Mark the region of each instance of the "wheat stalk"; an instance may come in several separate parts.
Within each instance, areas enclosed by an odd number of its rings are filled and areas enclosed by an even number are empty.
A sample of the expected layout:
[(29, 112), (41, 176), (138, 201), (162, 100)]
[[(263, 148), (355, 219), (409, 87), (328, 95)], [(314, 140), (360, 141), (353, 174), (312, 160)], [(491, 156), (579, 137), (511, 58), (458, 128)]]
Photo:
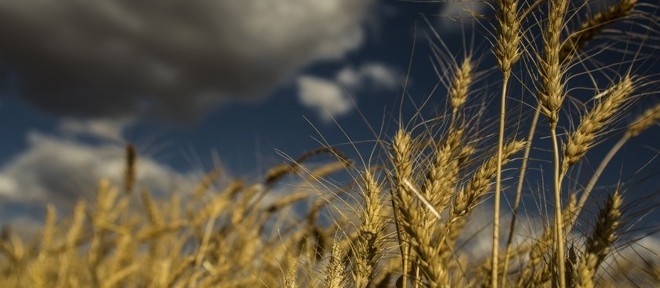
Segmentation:
[(544, 51), (544, 57), (541, 62), (541, 71), (542, 89), (540, 96), (541, 112), (548, 118), (553, 145), (554, 159), (554, 180), (555, 224), (555, 247), (559, 279), (559, 287), (566, 288), (565, 274), (564, 251), (564, 241), (562, 233), (563, 226), (561, 214), (561, 190), (559, 178), (560, 170), (558, 141), (556, 131), (560, 109), (565, 96), (563, 77), (563, 66), (559, 55), (561, 48), (561, 35), (564, 25), (564, 19), (568, 4), (568, 0), (550, 0), (549, 13), (543, 39)]
[(499, 229), (501, 186), (501, 172), (502, 166), (506, 109), (507, 88), (511, 73), (512, 66), (517, 62), (520, 57), (519, 47), (521, 36), (521, 31), (520, 27), (521, 21), (517, 10), (518, 0), (498, 0), (499, 8), (497, 12), (498, 28), (498, 37), (495, 49), (495, 53), (500, 69), (503, 74), (503, 80), (501, 97), (497, 157), (496, 185), (495, 189), (494, 206), (492, 250), (492, 264), (491, 285), (495, 288), (498, 286), (498, 277)]

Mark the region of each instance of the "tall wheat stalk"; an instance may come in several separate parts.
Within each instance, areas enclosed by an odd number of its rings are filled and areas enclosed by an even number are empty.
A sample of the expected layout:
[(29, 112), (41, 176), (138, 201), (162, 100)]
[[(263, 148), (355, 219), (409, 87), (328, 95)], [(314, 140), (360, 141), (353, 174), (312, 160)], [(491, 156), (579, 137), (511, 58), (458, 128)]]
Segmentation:
[(519, 47), (520, 41), (520, 25), (521, 21), (517, 10), (518, 0), (498, 0), (499, 8), (497, 14), (497, 19), (499, 24), (497, 42), (495, 49), (495, 54), (497, 58), (500, 69), (503, 75), (499, 120), (496, 181), (494, 200), (493, 233), (492, 240), (492, 262), (491, 285), (496, 288), (498, 286), (499, 232), (500, 206), (502, 174), (502, 167), (505, 126), (507, 89), (511, 73), (512, 66), (517, 62), (520, 57)]
[(560, 59), (561, 43), (561, 35), (564, 25), (564, 19), (568, 4), (568, 0), (550, 0), (549, 13), (543, 39), (544, 51), (544, 56), (541, 63), (542, 94), (540, 93), (541, 108), (544, 115), (548, 118), (553, 147), (553, 154), (554, 174), (553, 181), (554, 187), (555, 241), (556, 268), (555, 275), (558, 275), (558, 285), (562, 288), (566, 288), (565, 273), (564, 252), (563, 221), (561, 215), (561, 198), (560, 167), (559, 148), (556, 130), (558, 122), (559, 114), (565, 95), (563, 80), (563, 64)]

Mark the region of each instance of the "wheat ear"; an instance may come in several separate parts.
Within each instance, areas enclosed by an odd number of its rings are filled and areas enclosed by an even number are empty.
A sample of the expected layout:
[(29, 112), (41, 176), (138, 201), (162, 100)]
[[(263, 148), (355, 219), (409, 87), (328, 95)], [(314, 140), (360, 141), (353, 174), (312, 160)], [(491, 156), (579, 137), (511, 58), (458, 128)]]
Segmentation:
[(431, 164), (422, 187), (423, 194), (437, 211), (443, 211), (448, 205), (453, 193), (458, 180), (461, 158), (468, 157), (474, 151), (471, 147), (463, 142), (463, 129), (456, 130), (451, 128), (442, 144), (438, 145), (435, 150), (433, 163)]
[(586, 43), (594, 38), (597, 34), (601, 32), (606, 24), (619, 20), (629, 15), (636, 4), (638, 0), (622, 0), (608, 7), (606, 11), (595, 14), (580, 25), (580, 28), (571, 34), (569, 36), (563, 44), (560, 51), (560, 59), (572, 60), (576, 52), (582, 48)]
[(67, 285), (66, 281), (69, 277), (72, 262), (76, 257), (76, 247), (84, 228), (85, 216), (85, 212), (86, 206), (84, 201), (78, 201), (74, 209), (74, 213), (72, 223), (66, 237), (66, 241), (64, 244), (65, 250), (62, 255), (58, 273), (57, 276), (57, 283), (56, 287), (62, 287)]
[(590, 288), (594, 287), (594, 278), (598, 268), (610, 251), (610, 246), (617, 240), (616, 231), (620, 224), (621, 213), (620, 209), (622, 202), (621, 194), (618, 191), (608, 198), (606, 205), (601, 210), (598, 217), (596, 225), (586, 244), (586, 249), (583, 257), (575, 271), (574, 279), (576, 288)]
[[(430, 287), (444, 287), (447, 283), (447, 274), (442, 265), (439, 251), (435, 246), (431, 245), (433, 230), (428, 227), (424, 227), (426, 223), (430, 223), (434, 220), (428, 218), (432, 217), (431, 213), (426, 213), (418, 206), (412, 191), (406, 184), (410, 181), (412, 174), (412, 141), (409, 134), (400, 129), (395, 138), (392, 147), (393, 159), (395, 167), (395, 178), (397, 187), (394, 196), (396, 205), (395, 210), (399, 213), (396, 217), (403, 234), (407, 235), (410, 242), (408, 245), (414, 250), (418, 257), (420, 267), (425, 277), (428, 281), (427, 285)], [(404, 265), (404, 276), (407, 269)]]
[(563, 166), (563, 170), (579, 161), (593, 145), (598, 133), (607, 125), (613, 121), (615, 113), (618, 112), (620, 107), (627, 101), (633, 90), (634, 84), (630, 76), (626, 74), (621, 81), (609, 89), (609, 96), (597, 104), (588, 114), (584, 116), (580, 124), (575, 131), (571, 134), (564, 150)]
[(124, 185), (125, 193), (129, 193), (132, 192), (134, 186), (136, 181), (137, 167), (136, 168), (137, 162), (137, 152), (135, 146), (132, 144), (127, 144), (126, 149), (124, 179)]
[[(491, 179), (496, 175), (497, 167), (498, 157), (494, 156), (482, 164), (482, 166), (477, 170), (464, 188), (459, 191), (455, 198), (446, 226), (446, 231), (445, 240), (440, 242), (448, 247), (448, 249), (453, 249), (453, 244), (456, 240), (465, 223), (467, 216), (476, 205), (485, 195), (491, 185)], [(503, 153), (502, 165), (506, 165), (509, 161), (509, 157), (521, 150), (525, 145), (525, 141), (511, 141), (504, 146)]]
[(575, 220), (588, 199), (602, 173), (616, 153), (622, 148), (625, 143), (632, 138), (637, 136), (644, 131), (660, 120), (660, 104), (658, 104), (647, 110), (630, 124), (627, 130), (619, 140), (610, 150), (603, 159), (585, 187), (578, 203), (578, 209), (575, 214), (570, 223), (571, 228), (575, 224)]
[(383, 221), (381, 213), (384, 208), (382, 204), (380, 195), (381, 189), (370, 170), (366, 170), (361, 177), (362, 183), (361, 188), (364, 204), (363, 218), (361, 223), (356, 242), (353, 246), (353, 254), (355, 262), (352, 273), (356, 288), (366, 287), (373, 277), (373, 274), (380, 257), (380, 253), (378, 250), (382, 244), (382, 237)]
[(332, 247), (332, 251), (325, 271), (326, 275), (326, 288), (339, 288), (344, 287), (344, 267), (342, 263), (342, 254), (339, 246), (335, 243)]
[[(573, 32), (563, 44), (559, 53), (559, 62), (561, 63), (570, 61), (575, 53), (579, 50), (589, 41), (602, 31), (605, 25), (620, 19), (628, 15), (638, 1), (636, 0), (621, 0), (620, 2), (609, 7), (606, 12), (596, 14), (583, 23), (577, 31)], [(521, 198), (529, 155), (536, 126), (541, 109), (541, 103), (539, 102), (529, 131), (528, 142), (520, 172), (514, 205), (512, 218), (509, 229), (509, 234), (505, 250), (504, 270), (508, 272), (509, 251), (516, 222), (518, 206)], [(531, 10), (533, 6), (541, 3), (543, 1), (536, 1), (529, 9), (526, 14)], [(505, 285), (506, 277), (502, 283), (503, 288)]]
[(391, 199), (393, 208), (394, 221), (399, 242), (400, 251), (402, 260), (402, 278), (403, 288), (406, 288), (408, 275), (410, 245), (409, 238), (404, 229), (404, 225), (402, 222), (403, 216), (399, 214), (401, 209), (406, 209), (401, 206), (404, 205), (402, 197), (406, 197), (405, 187), (403, 179), (409, 179), (412, 174), (412, 140), (409, 133), (400, 128), (395, 135), (393, 141), (391, 149), (392, 154), (391, 158), (394, 168), (394, 176), (395, 186), (393, 190)]
[(469, 88), (473, 81), (473, 72), (472, 61), (470, 57), (466, 57), (461, 65), (455, 68), (455, 72), (451, 86), (449, 92), (450, 103), (453, 110), (453, 116), (451, 117), (456, 117), (458, 111), (465, 103), (467, 99)]

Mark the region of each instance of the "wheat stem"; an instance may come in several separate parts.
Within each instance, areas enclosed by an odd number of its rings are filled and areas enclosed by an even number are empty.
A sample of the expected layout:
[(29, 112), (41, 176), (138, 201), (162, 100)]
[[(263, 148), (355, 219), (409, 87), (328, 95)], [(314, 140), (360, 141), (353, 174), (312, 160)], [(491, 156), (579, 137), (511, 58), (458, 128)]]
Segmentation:
[(508, 81), (508, 76), (505, 76), (503, 83), (502, 91), (499, 130), (498, 139), (497, 164), (496, 177), (496, 185), (494, 193), (494, 208), (493, 225), (492, 248), (492, 263), (491, 276), (492, 286), (496, 288), (498, 284), (499, 234), (499, 227), (501, 192), (502, 155), (504, 142), (504, 138), (506, 107), (506, 97)]
[(559, 286), (563, 288), (565, 287), (565, 271), (564, 252), (563, 221), (561, 214), (561, 182), (559, 152), (558, 141), (556, 133), (556, 124), (551, 125), (551, 136), (553, 144), (554, 158), (553, 165), (554, 163), (554, 174), (555, 218), (555, 246), (556, 250), (559, 281)]
[(510, 256), (509, 253), (513, 238), (517, 216), (522, 194), (529, 158), (531, 151), (533, 139), (540, 114), (540, 107), (537, 107), (535, 114), (534, 114), (529, 132), (522, 162), (518, 179), (516, 194), (512, 214), (511, 223), (510, 221), (508, 236), (504, 254), (504, 259), (503, 270), (504, 276), (502, 280), (502, 287), (506, 287), (506, 274), (508, 270)]
[(491, 280), (492, 287), (497, 288), (498, 280), (499, 227), (501, 192), (501, 179), (504, 138), (504, 130), (506, 111), (506, 105), (507, 89), (512, 67), (519, 60), (520, 54), (519, 48), (520, 38), (520, 29), (521, 19), (518, 14), (517, 8), (518, 0), (500, 0), (497, 14), (498, 24), (498, 40), (496, 44), (495, 51), (499, 66), (503, 74), (499, 131), (498, 139), (497, 162), (496, 181), (494, 211), (493, 223)]

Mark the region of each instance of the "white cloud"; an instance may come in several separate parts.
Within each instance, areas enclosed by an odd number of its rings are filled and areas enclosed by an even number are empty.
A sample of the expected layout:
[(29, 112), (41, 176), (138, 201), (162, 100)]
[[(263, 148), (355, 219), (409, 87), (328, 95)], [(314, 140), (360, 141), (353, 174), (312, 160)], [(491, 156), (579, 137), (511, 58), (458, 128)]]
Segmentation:
[(20, 75), (24, 97), (45, 110), (71, 116), (116, 117), (150, 112), (175, 117), (191, 117), (222, 102), (238, 100), (251, 100), (266, 96), (272, 88), (287, 80), (299, 69), (317, 60), (339, 59), (362, 44), (364, 38), (362, 24), (371, 13), (375, 0), (187, 0), (147, 0), (81, 1), (75, 0), (41, 1), (7, 0), (0, 2), (0, 38), (13, 40), (0, 42), (1, 61)]
[[(0, 170), (0, 197), (7, 201), (19, 203), (53, 203), (62, 208), (69, 208), (78, 199), (93, 199), (99, 179), (104, 178), (118, 184), (122, 183), (124, 167), (124, 149), (122, 145), (112, 144), (90, 145), (70, 139), (65, 139), (33, 132), (28, 135), (29, 146), (26, 150), (18, 155)], [(173, 192), (178, 187), (190, 187), (192, 179), (187, 175), (175, 171), (159, 163), (148, 157), (144, 156), (139, 158), (137, 165), (137, 180), (139, 187), (146, 187), (157, 194), (164, 194)]]
[(299, 99), (302, 104), (317, 111), (322, 120), (327, 121), (331, 120), (333, 117), (345, 114), (351, 110), (352, 106), (352, 102), (337, 83), (319, 78), (308, 76), (302, 76), (298, 78)]
[(299, 93), (299, 99), (302, 104), (318, 112), (321, 119), (325, 121), (329, 121), (333, 118), (346, 114), (352, 110), (353, 106), (353, 102), (347, 93), (353, 93), (357, 94), (368, 91), (390, 90), (396, 88), (399, 83), (400, 77), (400, 73), (394, 69), (379, 63), (368, 63), (356, 68), (349, 66), (342, 68), (336, 75), (334, 80), (329, 80), (311, 76), (300, 76), (297, 81)]
[(124, 139), (122, 133), (124, 129), (132, 123), (132, 119), (124, 118), (122, 119), (91, 119), (87, 120), (69, 119), (64, 119), (59, 125), (59, 130), (65, 135), (72, 136), (76, 136), (80, 135), (96, 137), (100, 139), (109, 141), (120, 142)]
[(351, 89), (360, 89), (369, 88), (378, 90), (379, 89), (395, 89), (399, 83), (400, 77), (400, 73), (394, 69), (385, 65), (378, 63), (369, 63), (361, 66), (357, 69), (349, 66), (345, 67), (337, 73), (336, 80), (339, 83)]
[[(459, 0), (455, 1), (449, 1), (444, 4), (440, 11), (440, 30), (446, 33), (449, 32), (455, 32), (460, 31), (461, 23), (467, 24), (475, 20), (474, 14), (483, 14), (489, 6), (485, 0)], [(466, 27), (471, 27), (471, 25), (466, 25)]]

